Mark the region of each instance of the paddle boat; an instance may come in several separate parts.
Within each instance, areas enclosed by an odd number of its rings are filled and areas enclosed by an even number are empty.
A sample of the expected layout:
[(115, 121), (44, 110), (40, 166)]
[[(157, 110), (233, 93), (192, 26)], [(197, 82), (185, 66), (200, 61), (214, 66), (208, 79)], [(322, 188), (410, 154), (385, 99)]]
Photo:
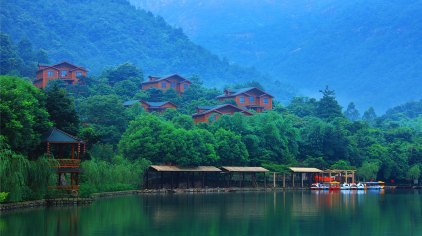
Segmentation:
[(365, 190), (365, 184), (360, 182), (357, 184), (357, 190)]
[(349, 184), (347, 183), (343, 183), (340, 187), (341, 190), (350, 190), (351, 188)]
[(311, 186), (311, 190), (321, 190), (322, 188), (322, 184), (318, 183), (313, 183)]
[(330, 182), (328, 182), (329, 190), (340, 190), (340, 182), (334, 181)]
[(371, 190), (378, 190), (382, 189), (380, 183), (378, 182), (365, 182), (366, 189)]
[(353, 190), (357, 190), (358, 188), (356, 183), (351, 183), (350, 185), (350, 189)]

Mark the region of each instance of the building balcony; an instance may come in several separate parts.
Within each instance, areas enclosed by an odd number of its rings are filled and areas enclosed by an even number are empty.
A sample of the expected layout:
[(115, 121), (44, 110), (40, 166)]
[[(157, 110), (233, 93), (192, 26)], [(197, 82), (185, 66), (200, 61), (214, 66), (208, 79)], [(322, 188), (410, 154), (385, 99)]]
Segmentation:
[(79, 159), (55, 159), (56, 163), (54, 165), (55, 168), (79, 168), (80, 166), (81, 160)]

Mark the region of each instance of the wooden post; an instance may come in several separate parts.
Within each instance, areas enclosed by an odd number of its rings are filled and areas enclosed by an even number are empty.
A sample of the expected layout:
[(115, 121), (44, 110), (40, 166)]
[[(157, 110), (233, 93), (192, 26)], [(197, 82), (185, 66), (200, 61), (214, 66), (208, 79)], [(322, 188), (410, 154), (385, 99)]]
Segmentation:
[(348, 183), (348, 174), (346, 169), (345, 174), (345, 183)]
[(266, 172), (264, 172), (264, 188), (266, 188), (266, 181), (267, 177), (266, 176)]
[(355, 172), (353, 170), (352, 175), (352, 182), (355, 183)]
[(295, 173), (293, 173), (292, 176), (292, 185), (294, 189), (295, 186)]
[(146, 174), (146, 189), (150, 188), (149, 187), (149, 172), (147, 169)]
[(161, 172), (160, 175), (160, 188), (163, 189), (163, 172)]
[(303, 188), (304, 187), (303, 183), (304, 179), (303, 181), (304, 177), (304, 174), (306, 173), (301, 173), (301, 187)]
[(276, 188), (276, 174), (277, 173), (273, 172), (273, 188)]
[(286, 186), (286, 181), (285, 183), (286, 175), (287, 174), (283, 173), (283, 188), (287, 187)]
[(329, 172), (329, 182), (331, 182), (332, 175), (331, 174), (331, 169)]
[(169, 173), (171, 174), (171, 188), (173, 191), (173, 185), (174, 185), (173, 181), (173, 177), (174, 173), (173, 172)]
[(50, 144), (51, 143), (47, 142), (47, 157), (50, 158)]
[(202, 188), (204, 188), (204, 172), (202, 172)]

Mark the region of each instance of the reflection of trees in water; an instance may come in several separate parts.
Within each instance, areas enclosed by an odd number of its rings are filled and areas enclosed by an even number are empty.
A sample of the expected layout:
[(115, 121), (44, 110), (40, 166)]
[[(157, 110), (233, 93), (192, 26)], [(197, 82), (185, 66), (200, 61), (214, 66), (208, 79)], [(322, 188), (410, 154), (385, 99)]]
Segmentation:
[(321, 191), (317, 192), (305, 191), (288, 191), (284, 192), (228, 193), (155, 195), (131, 196), (98, 200), (90, 206), (40, 209), (29, 209), (16, 212), (2, 213), (1, 217), (2, 225), (0, 229), (0, 235), (126, 235), (130, 234), (144, 235), (296, 235), (334, 234), (339, 235), (416, 235), (422, 231), (422, 195), (419, 191), (395, 194), (374, 192), (352, 193)]

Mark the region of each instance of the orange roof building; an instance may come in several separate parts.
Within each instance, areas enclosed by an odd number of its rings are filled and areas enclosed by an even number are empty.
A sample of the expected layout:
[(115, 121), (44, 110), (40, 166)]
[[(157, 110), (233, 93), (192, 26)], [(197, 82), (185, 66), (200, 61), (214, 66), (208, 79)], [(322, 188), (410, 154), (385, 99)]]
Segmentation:
[(151, 76), (149, 76), (147, 81), (142, 82), (141, 85), (142, 90), (147, 90), (151, 88), (154, 88), (162, 90), (164, 92), (168, 90), (169, 89), (174, 89), (179, 95), (186, 91), (189, 87), (191, 84), (191, 82), (183, 77), (179, 75), (175, 74), (172, 75), (163, 77)]
[(210, 106), (201, 106), (197, 107), (197, 113), (193, 114), (192, 116), (194, 120), (195, 123), (206, 122), (206, 123), (210, 123), (214, 122), (219, 119), (222, 115), (228, 114), (231, 115), (237, 112), (239, 112), (245, 115), (249, 116), (254, 115), (248, 111), (230, 104), (222, 104), (224, 105)]
[(50, 80), (59, 80), (63, 81), (67, 84), (71, 84), (74, 85), (78, 83), (80, 77), (87, 75), (87, 71), (84, 67), (77, 66), (67, 62), (63, 62), (53, 65), (43, 65), (39, 64), (38, 69), (36, 73), (36, 78), (33, 82), (34, 85), (39, 88), (45, 88)]
[(262, 112), (265, 110), (272, 110), (272, 102), (273, 96), (260, 89), (255, 87), (250, 88), (234, 89), (225, 89), (224, 94), (217, 97), (218, 100), (223, 102), (224, 101), (231, 100), (235, 101), (236, 105), (243, 108), (248, 109), (252, 109), (258, 112)]

